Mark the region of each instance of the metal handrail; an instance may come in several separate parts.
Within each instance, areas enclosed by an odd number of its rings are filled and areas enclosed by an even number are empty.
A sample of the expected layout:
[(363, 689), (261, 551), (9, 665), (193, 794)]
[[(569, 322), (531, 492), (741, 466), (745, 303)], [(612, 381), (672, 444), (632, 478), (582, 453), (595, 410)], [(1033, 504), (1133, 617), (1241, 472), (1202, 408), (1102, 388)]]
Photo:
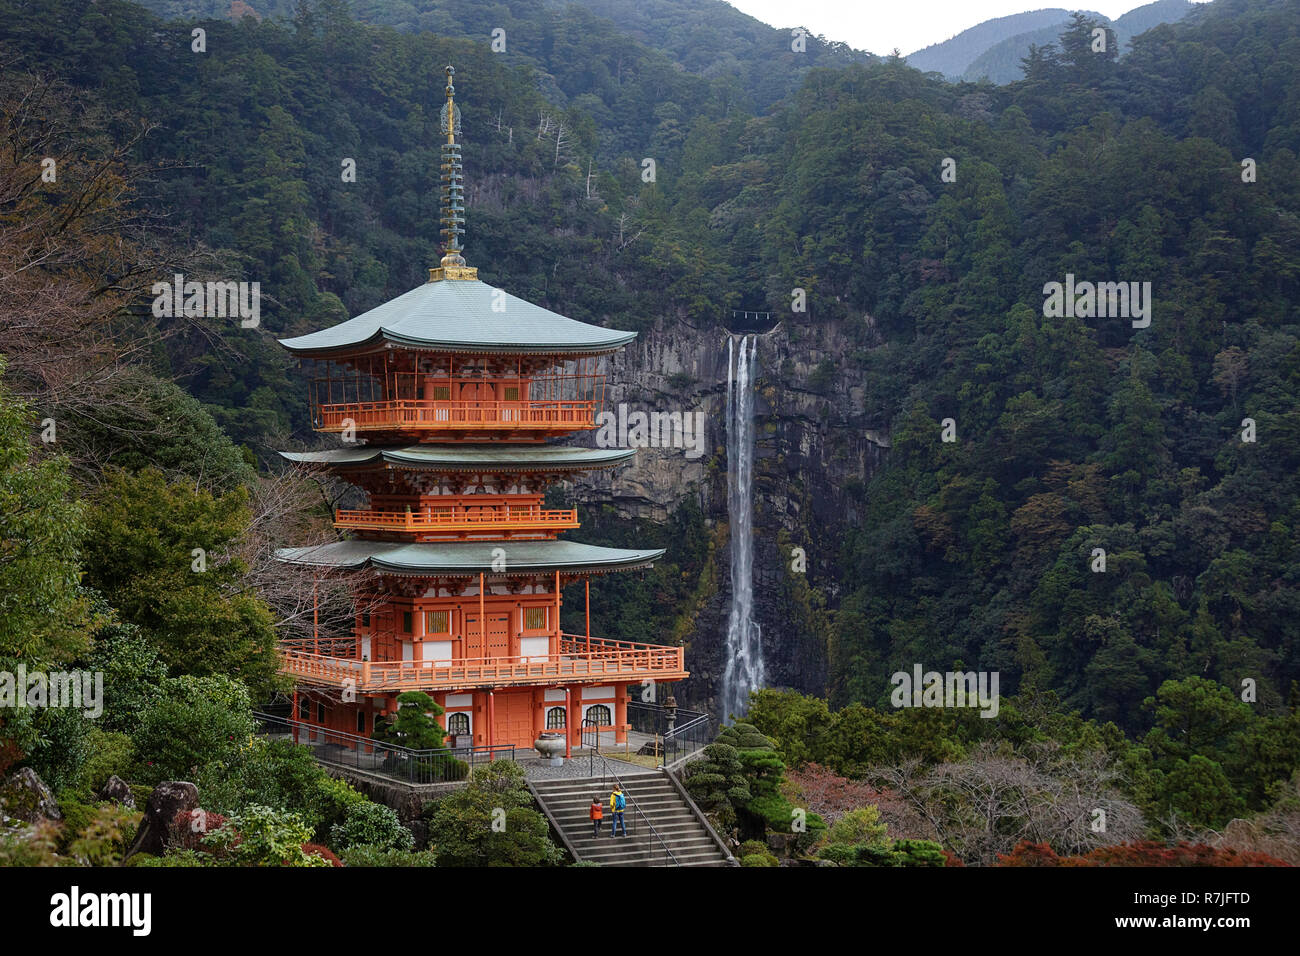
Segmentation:
[[(268, 728), (278, 728), (291, 733), (295, 743), (315, 748), (316, 744), (312, 737), (319, 736), (324, 744), (345, 749), (353, 755), (353, 761), (326, 759), (314, 752), (313, 757), (320, 762), (353, 768), (393, 779), (406, 779), (412, 783), (440, 783), (438, 770), (448, 758), (466, 763), (472, 771), (485, 755), (489, 760), (504, 759), (517, 760), (515, 745), (448, 747), (433, 749), (416, 749), (309, 723), (293, 717), (285, 717), (253, 711), (253, 716), (261, 726), (259, 733), (265, 734)], [(407, 769), (405, 775), (395, 773), (380, 766), (364, 766), (362, 758), (365, 754), (388, 755), (400, 759)], [(300, 733), (308, 736), (305, 743), (298, 739)]]
[[(694, 752), (705, 744), (713, 718), (708, 714), (676, 707), (670, 708), (654, 703), (628, 701), (628, 717), (639, 731), (653, 733), (658, 754), (662, 759), (662, 766), (666, 767), (677, 759), (674, 755), (682, 749)], [(681, 723), (669, 728), (665, 726), (669, 718), (680, 719)]]
[(697, 725), (709, 723), (712, 718), (707, 714), (702, 714), (686, 723), (676, 727), (664, 734), (664, 739), (676, 737), (689, 730), (693, 730)]
[(626, 799), (643, 821), (653, 836), (658, 842), (666, 855), (676, 867), (681, 865), (664, 839), (653, 826), (648, 817), (626, 789), (616, 770), (614, 770), (607, 758), (599, 754), (595, 754), (602, 762), (604, 769), (602, 773), (602, 789), (608, 776), (613, 776), (620, 790), (624, 790)]

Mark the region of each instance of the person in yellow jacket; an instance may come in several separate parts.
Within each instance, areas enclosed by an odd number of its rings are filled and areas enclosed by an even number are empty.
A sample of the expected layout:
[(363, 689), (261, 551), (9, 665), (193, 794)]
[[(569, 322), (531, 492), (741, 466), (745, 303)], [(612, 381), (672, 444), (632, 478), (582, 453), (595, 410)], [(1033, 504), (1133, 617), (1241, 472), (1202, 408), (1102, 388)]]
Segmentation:
[(624, 837), (628, 836), (624, 816), (626, 805), (626, 796), (620, 786), (616, 786), (610, 795), (611, 823), (611, 836), (617, 836), (619, 827), (622, 827)]

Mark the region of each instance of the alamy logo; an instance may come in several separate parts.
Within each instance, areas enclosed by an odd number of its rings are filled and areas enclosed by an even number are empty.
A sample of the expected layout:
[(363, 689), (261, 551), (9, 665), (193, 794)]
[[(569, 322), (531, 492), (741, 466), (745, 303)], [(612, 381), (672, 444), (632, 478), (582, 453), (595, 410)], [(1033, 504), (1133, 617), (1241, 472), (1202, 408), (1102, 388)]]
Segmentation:
[(183, 317), (240, 318), (241, 328), (257, 328), (260, 323), (260, 282), (213, 282), (185, 281), (183, 274), (176, 273), (171, 284), (164, 282), (154, 283), (150, 291), (155, 296), (152, 307), (154, 316), (160, 318)]
[(103, 673), (86, 671), (28, 672), (24, 664), (19, 664), (16, 672), (0, 671), (0, 708), (31, 709), (57, 708), (80, 709), (87, 718), (96, 719), (103, 713)]
[(999, 709), (999, 672), (922, 672), (922, 666), (916, 663), (911, 674), (899, 671), (893, 674), (890, 682), (896, 686), (891, 695), (891, 703), (895, 708), (910, 707), (979, 707), (983, 718), (997, 717)]
[(1044, 297), (1043, 314), (1045, 318), (1075, 317), (1084, 318), (1131, 318), (1133, 328), (1145, 328), (1150, 325), (1152, 301), (1151, 282), (1076, 282), (1074, 274), (1066, 274), (1066, 283), (1048, 282), (1043, 287)]
[(697, 459), (704, 454), (704, 415), (703, 411), (689, 412), (659, 412), (629, 411), (626, 403), (619, 403), (617, 412), (603, 411), (597, 417), (598, 432), (596, 438), (597, 446), (603, 448), (643, 448), (647, 447), (684, 448), (686, 459)]
[(56, 893), (51, 898), (50, 926), (64, 928), (87, 927), (129, 927), (137, 937), (150, 935), (151, 929), (151, 893), (81, 893), (78, 886), (73, 885), (68, 893)]

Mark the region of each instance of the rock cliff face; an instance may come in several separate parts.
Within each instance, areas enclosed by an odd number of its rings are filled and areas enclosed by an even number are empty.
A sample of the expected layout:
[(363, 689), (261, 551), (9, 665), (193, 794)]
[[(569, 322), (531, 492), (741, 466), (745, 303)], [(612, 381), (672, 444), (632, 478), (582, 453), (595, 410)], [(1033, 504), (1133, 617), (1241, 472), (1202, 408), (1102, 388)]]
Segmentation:
[[(838, 591), (836, 567), (844, 524), (856, 520), (854, 494), (880, 464), (889, 445), (888, 436), (864, 427), (862, 373), (846, 359), (856, 347), (842, 324), (799, 326), (787, 321), (758, 336), (755, 467), (755, 572), (756, 612), (762, 631), (769, 686), (786, 686), (822, 695), (826, 681), (827, 630), (817, 615), (807, 613), (809, 587), (834, 606)], [(634, 462), (611, 475), (593, 475), (573, 490), (577, 502), (612, 503), (625, 516), (664, 520), (686, 497), (695, 497), (722, 543), (715, 551), (717, 587), (697, 610), (688, 640), (687, 663), (694, 676), (677, 691), (682, 706), (714, 709), (723, 667), (722, 655), (731, 595), (727, 526), (726, 451), (727, 333), (720, 328), (698, 329), (673, 320), (645, 332), (610, 362), (608, 410), (703, 413), (704, 441), (695, 449), (643, 447)], [(794, 571), (795, 548), (804, 548), (807, 572)]]

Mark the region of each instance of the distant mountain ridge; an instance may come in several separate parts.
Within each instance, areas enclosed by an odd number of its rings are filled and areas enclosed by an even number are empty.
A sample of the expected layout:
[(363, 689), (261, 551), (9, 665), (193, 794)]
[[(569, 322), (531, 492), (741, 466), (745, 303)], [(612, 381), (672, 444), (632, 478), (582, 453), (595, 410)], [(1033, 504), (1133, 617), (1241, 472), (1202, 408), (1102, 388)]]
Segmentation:
[[(942, 42), (928, 46), (905, 57), (908, 64), (925, 72), (938, 72), (949, 78), (959, 78), (979, 56), (1006, 39), (1031, 31), (1055, 26), (1068, 20), (1071, 12), (1063, 8), (1050, 8), (1016, 14), (984, 21)], [(1090, 14), (1097, 17), (1101, 14)]]
[[(1016, 81), (1021, 77), (1021, 60), (1027, 55), (1031, 45), (1043, 46), (1055, 42), (1074, 12), (1060, 8), (1052, 8), (985, 21), (942, 43), (930, 46), (906, 57), (908, 64), (926, 72), (939, 72), (949, 79), (976, 82), (985, 78), (998, 85)], [(1128, 12), (1114, 21), (1095, 11), (1080, 11), (1115, 30), (1122, 56), (1131, 38), (1159, 24), (1177, 22), (1198, 5), (1187, 0), (1157, 0)]]

